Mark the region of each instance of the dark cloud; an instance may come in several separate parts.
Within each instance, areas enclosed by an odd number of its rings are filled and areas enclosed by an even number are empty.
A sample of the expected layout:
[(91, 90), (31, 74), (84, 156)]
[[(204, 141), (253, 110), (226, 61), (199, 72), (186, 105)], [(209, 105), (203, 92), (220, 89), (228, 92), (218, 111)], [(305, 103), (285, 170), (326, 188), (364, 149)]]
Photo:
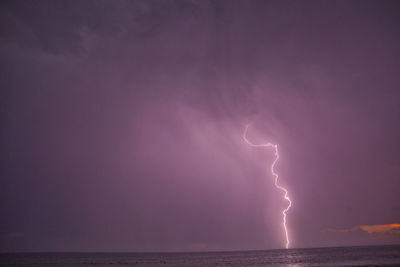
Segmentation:
[(398, 3), (389, 1), (375, 2), (336, 1), (331, 3), (284, 1), (8, 1), (1, 5), (1, 147), (2, 177), (0, 181), (0, 251), (73, 250), (139, 251), (148, 250), (209, 250), (278, 248), (284, 245), (280, 212), (285, 203), (266, 172), (273, 159), (272, 151), (251, 149), (241, 140), (245, 124), (254, 122), (250, 136), (256, 142), (271, 141), (279, 144), (281, 156), (277, 169), (294, 202), (288, 221), (293, 247), (368, 244), (390, 240), (372, 240), (356, 233), (345, 238), (320, 230), (349, 228), (353, 225), (377, 225), (398, 221), (399, 134), (399, 65)]

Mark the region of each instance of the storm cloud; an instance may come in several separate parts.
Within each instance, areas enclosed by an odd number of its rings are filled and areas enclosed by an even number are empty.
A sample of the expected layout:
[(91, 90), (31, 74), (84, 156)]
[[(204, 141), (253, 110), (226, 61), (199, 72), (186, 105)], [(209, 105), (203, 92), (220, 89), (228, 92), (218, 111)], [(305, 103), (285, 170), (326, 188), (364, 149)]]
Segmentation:
[(360, 233), (350, 233), (344, 237), (322, 230), (328, 228), (342, 229), (358, 225), (378, 225), (399, 222), (400, 126), (398, 2), (394, 1), (304, 1), (52, 1), (7, 1), (1, 4), (1, 110), (0, 251), (178, 251), (282, 248), (285, 244), (280, 212), (286, 204), (268, 172), (273, 156), (272, 151), (248, 147), (242, 138), (245, 124), (253, 124), (249, 137), (256, 142), (271, 142), (279, 144), (281, 158), (276, 167), (283, 185), (288, 188), (293, 204), (287, 219), (293, 247), (393, 243), (397, 240), (372, 240)]

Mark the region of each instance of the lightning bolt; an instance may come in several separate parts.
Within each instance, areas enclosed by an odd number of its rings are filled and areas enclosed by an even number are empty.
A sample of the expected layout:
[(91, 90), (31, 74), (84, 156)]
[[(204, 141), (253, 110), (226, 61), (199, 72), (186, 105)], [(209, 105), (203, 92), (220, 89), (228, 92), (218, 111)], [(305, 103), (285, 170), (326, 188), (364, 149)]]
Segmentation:
[(287, 213), (292, 205), (292, 201), (290, 199), (288, 195), (288, 190), (280, 185), (278, 184), (278, 180), (279, 176), (278, 175), (275, 171), (275, 165), (279, 159), (278, 146), (277, 144), (273, 144), (269, 142), (264, 144), (254, 144), (247, 139), (247, 134), (250, 124), (246, 125), (245, 130), (243, 134), (243, 138), (245, 142), (249, 145), (253, 147), (272, 147), (274, 150), (275, 158), (270, 168), (271, 173), (274, 177), (274, 181), (275, 187), (284, 192), (284, 199), (288, 201), (288, 205), (283, 211), (282, 209), (283, 222), (282, 222), (285, 234), (286, 240), (286, 249), (288, 249), (290, 244), (288, 232), (286, 223), (287, 221), (286, 216), (287, 218)]

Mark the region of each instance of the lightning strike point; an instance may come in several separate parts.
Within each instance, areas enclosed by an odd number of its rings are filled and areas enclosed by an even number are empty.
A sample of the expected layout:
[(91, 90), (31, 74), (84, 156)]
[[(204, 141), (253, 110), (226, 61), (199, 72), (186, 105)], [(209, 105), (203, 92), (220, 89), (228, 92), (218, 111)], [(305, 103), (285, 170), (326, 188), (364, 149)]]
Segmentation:
[(250, 124), (247, 124), (244, 131), (243, 136), (244, 141), (249, 145), (253, 147), (272, 147), (274, 150), (275, 158), (270, 168), (271, 173), (274, 177), (274, 183), (275, 187), (284, 192), (284, 199), (288, 202), (288, 206), (283, 210), (282, 211), (282, 223), (284, 230), (286, 241), (286, 246), (285, 244), (286, 249), (288, 249), (290, 244), (289, 236), (286, 224), (287, 221), (286, 216), (287, 218), (287, 213), (292, 205), (292, 203), (289, 197), (287, 189), (278, 184), (278, 180), (279, 176), (278, 175), (275, 171), (275, 165), (279, 159), (278, 145), (277, 144), (273, 144), (269, 142), (264, 144), (255, 144), (251, 142), (247, 139), (247, 134)]

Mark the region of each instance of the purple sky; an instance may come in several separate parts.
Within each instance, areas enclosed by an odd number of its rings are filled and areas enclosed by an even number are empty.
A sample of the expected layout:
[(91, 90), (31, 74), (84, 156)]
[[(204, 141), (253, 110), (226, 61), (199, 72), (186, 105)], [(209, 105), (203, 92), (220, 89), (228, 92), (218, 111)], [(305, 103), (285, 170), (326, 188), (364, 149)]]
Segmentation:
[(279, 144), (281, 158), (276, 167), (282, 185), (288, 188), (293, 204), (288, 216), (288, 225), (292, 247), (385, 244), (400, 243), (399, 230), (368, 232), (364, 226), (400, 223), (400, 64), (399, 3), (395, 1), (161, 1), (12, 1), (2, 2), (0, 10), (1, 108), (0, 251), (172, 251), (269, 249), (285, 247), (280, 212), (287, 204), (273, 184), (273, 178), (268, 172), (273, 159), (272, 150), (249, 147), (242, 138), (245, 125), (250, 122), (249, 137), (254, 143), (270, 141)]

